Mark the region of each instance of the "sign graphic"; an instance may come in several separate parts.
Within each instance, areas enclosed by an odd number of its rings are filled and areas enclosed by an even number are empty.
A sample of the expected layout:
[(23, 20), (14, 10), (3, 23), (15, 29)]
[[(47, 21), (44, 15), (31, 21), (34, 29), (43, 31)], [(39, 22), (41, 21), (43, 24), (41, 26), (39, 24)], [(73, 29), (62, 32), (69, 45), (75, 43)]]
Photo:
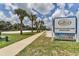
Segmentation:
[(77, 33), (77, 21), (76, 17), (58, 17), (54, 19), (54, 32), (57, 33)]

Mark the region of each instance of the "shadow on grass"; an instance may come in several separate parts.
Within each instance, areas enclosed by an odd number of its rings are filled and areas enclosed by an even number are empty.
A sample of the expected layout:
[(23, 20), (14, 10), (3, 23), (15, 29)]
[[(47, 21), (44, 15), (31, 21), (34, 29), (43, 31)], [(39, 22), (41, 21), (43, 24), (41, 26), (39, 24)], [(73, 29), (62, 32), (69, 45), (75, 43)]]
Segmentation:
[(54, 39), (54, 41), (66, 41), (75, 42), (77, 40), (67, 39)]

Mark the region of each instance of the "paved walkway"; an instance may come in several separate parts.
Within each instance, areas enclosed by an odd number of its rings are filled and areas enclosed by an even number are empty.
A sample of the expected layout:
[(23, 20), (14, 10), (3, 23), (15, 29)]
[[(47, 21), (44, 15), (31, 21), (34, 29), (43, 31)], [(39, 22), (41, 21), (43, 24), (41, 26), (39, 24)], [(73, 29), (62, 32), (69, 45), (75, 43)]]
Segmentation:
[(0, 49), (0, 56), (13, 56), (20, 52), (22, 50), (27, 46), (30, 44), (37, 38), (42, 34), (44, 33), (42, 32), (43, 33), (36, 34), (30, 37), (23, 40), (22, 40), (10, 45)]

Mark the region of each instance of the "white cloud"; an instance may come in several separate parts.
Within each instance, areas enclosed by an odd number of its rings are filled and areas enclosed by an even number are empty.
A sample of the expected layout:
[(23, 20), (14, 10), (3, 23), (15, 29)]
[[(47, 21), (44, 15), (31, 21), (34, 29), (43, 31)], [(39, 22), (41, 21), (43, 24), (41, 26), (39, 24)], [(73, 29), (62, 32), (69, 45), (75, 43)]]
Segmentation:
[(71, 12), (66, 16), (74, 16), (73, 12)]
[[(14, 4), (17, 5), (17, 7), (26, 10), (26, 12), (28, 12), (28, 14), (31, 14), (31, 11), (33, 14), (36, 14), (37, 13), (31, 10), (33, 7), (36, 8), (36, 10), (39, 10), (39, 12), (41, 12), (42, 14), (46, 14), (52, 9), (56, 6), (52, 5), (53, 4), (47, 3), (45, 4), (45, 3), (41, 3), (41, 4), (39, 3), (39, 4), (35, 4), (35, 3), (31, 4), (28, 3), (28, 4), (27, 3), (18, 3), (18, 4)], [(26, 24), (30, 24), (31, 25), (31, 22), (30, 21), (27, 21), (27, 23), (25, 22), (25, 20), (23, 21), (26, 26)], [(37, 18), (37, 20), (42, 20), (40, 17)], [(8, 13), (12, 14), (11, 12)], [(48, 22), (46, 24), (48, 24)], [(47, 21), (48, 21), (48, 18)], [(27, 19), (26, 20), (27, 20)], [(46, 22), (46, 21), (45, 21)]]
[(39, 17), (38, 16), (36, 20), (38, 21), (43, 20)]
[(9, 11), (9, 13), (12, 17), (13, 15), (12, 11)]
[(63, 7), (64, 8), (65, 7), (65, 3), (57, 3), (57, 7), (58, 5), (61, 9)]
[[(49, 3), (37, 3), (39, 4), (35, 3), (31, 3), (33, 4), (27, 3), (18, 3), (16, 4), (4, 4), (7, 6), (13, 8), (13, 10), (19, 8), (26, 10), (27, 13), (30, 14), (31, 14), (31, 11), (33, 14), (37, 14), (33, 11), (32, 10), (32, 8), (36, 8), (36, 10), (40, 10), (38, 11), (44, 14), (47, 14), (49, 11), (55, 7), (53, 4)], [(8, 7), (7, 9), (9, 9)]]
[(19, 17), (16, 15), (14, 14), (10, 17), (11, 21), (9, 21), (13, 24), (16, 23), (20, 23)]
[(74, 4), (72, 3), (70, 3), (68, 5), (70, 9)]
[(6, 22), (5, 18), (6, 18), (5, 14), (1, 11), (0, 12), (0, 20), (5, 20)]
[(3, 21), (8, 21), (12, 23), (12, 24), (17, 23), (19, 23), (20, 22), (17, 15), (13, 14), (10, 12), (11, 13), (11, 17), (7, 17), (1, 10), (0, 12), (0, 20)]
[(17, 6), (10, 3), (5, 3), (5, 9), (10, 10), (12, 7), (12, 10), (19, 8)]
[(67, 14), (69, 13), (69, 10), (64, 10), (64, 13)]
[(14, 5), (17, 5), (17, 7), (23, 9), (24, 10), (29, 14), (31, 14), (31, 6), (32, 8), (31, 4), (25, 3), (18, 3)]
[(40, 12), (40, 13), (44, 14), (48, 14), (49, 11), (55, 7), (53, 4), (49, 3), (38, 3), (40, 4), (36, 3), (31, 5), (34, 7), (32, 8), (34, 8)]
[(52, 16), (53, 17), (57, 17), (61, 16), (61, 10), (59, 9), (57, 9)]
[(24, 25), (31, 25), (31, 22), (28, 17), (25, 17), (23, 21)]
[(5, 3), (5, 9), (10, 10), (12, 8), (8, 5), (11, 5), (7, 3), (6, 5)]
[(64, 16), (62, 17), (70, 16), (74, 16), (74, 13), (69, 11), (70, 10), (64, 10), (62, 14), (62, 10), (61, 9), (57, 9), (54, 13), (51, 18), (54, 17), (60, 17)]

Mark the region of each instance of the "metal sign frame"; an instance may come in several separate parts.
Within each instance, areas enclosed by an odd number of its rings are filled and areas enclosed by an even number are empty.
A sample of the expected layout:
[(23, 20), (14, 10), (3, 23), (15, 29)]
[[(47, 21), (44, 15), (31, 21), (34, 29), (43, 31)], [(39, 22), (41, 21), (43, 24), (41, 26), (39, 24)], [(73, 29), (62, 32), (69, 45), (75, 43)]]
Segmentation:
[(75, 33), (68, 33), (71, 34), (77, 34), (77, 17), (75, 16), (71, 16), (67, 17), (57, 17), (53, 18), (53, 32), (56, 34), (69, 34), (67, 33), (55, 33), (55, 21), (56, 19), (65, 18), (75, 18), (75, 23), (76, 21), (75, 26), (76, 26), (75, 29), (76, 27)]

